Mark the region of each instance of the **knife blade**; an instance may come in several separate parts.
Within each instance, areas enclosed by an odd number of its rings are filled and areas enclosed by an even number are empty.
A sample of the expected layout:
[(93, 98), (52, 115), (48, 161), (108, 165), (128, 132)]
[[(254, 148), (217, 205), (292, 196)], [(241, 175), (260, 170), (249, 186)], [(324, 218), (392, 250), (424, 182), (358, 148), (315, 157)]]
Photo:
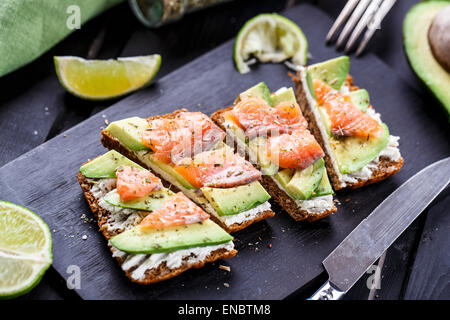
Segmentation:
[(415, 219), (439, 194), (450, 183), (450, 157), (431, 164), (410, 178), (391, 194), (340, 243), (323, 261), (323, 265), (329, 276), (329, 280), (309, 299), (313, 300), (331, 300), (340, 299), (357, 281), (366, 271)]

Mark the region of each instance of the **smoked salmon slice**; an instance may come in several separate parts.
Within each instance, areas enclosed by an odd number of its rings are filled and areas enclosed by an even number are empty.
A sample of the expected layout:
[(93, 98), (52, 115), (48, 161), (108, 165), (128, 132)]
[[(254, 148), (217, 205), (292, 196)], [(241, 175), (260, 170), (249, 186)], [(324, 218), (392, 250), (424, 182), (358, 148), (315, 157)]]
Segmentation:
[(280, 134), (282, 135), (268, 137), (267, 142), (267, 155), (272, 162), (278, 164), (279, 167), (284, 168), (292, 168), (301, 170), (307, 168), (317, 160), (324, 157), (324, 152), (312, 134), (306, 129), (298, 129), (289, 134)]
[(159, 190), (162, 186), (161, 180), (149, 171), (144, 169), (141, 169), (130, 166), (121, 166), (116, 170), (116, 174), (117, 180), (116, 185), (117, 191), (122, 201), (128, 201), (143, 197), (148, 195), (155, 190)]
[(182, 193), (178, 191), (178, 193), (166, 200), (160, 208), (147, 215), (141, 222), (140, 225), (144, 228), (158, 229), (173, 226), (190, 224), (200, 222), (209, 219), (209, 215), (205, 212)]
[(228, 188), (246, 184), (261, 178), (261, 173), (253, 167), (253, 165), (238, 155), (233, 153), (226, 148), (216, 150), (206, 151), (197, 155), (193, 158), (186, 158), (178, 162), (174, 168), (178, 172), (196, 188), (207, 187), (224, 188)]
[(338, 136), (357, 136), (366, 138), (371, 137), (380, 137), (383, 132), (383, 128), (379, 122), (356, 107), (351, 101), (349, 96), (343, 94), (317, 79), (315, 79), (314, 82), (315, 93), (318, 104), (324, 106), (325, 109), (330, 118), (331, 126), (331, 133)]
[(156, 158), (166, 163), (176, 163), (177, 161), (186, 157), (190, 157), (205, 150), (209, 150), (225, 138), (225, 133), (205, 115), (199, 112), (180, 112), (172, 119), (163, 118), (150, 120), (148, 128), (143, 131), (142, 138), (143, 144), (152, 149)]
[(263, 134), (280, 134), (307, 127), (307, 121), (303, 116), (299, 106), (297, 103), (283, 102), (274, 107), (270, 106), (264, 99), (257, 97), (242, 100), (234, 106), (229, 115), (233, 121), (243, 129), (248, 137), (252, 137)]

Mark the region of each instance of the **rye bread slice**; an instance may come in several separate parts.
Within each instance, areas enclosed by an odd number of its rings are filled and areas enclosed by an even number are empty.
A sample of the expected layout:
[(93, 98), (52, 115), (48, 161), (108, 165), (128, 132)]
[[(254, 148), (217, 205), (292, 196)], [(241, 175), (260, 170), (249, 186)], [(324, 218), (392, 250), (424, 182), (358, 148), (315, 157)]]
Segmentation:
[[(308, 128), (315, 137), (325, 152), (325, 162), (328, 174), (334, 190), (340, 190), (346, 188), (355, 189), (381, 181), (397, 173), (403, 165), (404, 159), (401, 157), (395, 161), (385, 157), (380, 157), (378, 167), (373, 170), (371, 176), (367, 179), (359, 179), (355, 182), (345, 182), (345, 187), (343, 184), (334, 168), (332, 159), (330, 155), (327, 151), (324, 142), (327, 138), (322, 135), (318, 125), (320, 119), (316, 119), (306, 96), (306, 90), (309, 90), (303, 86), (299, 74), (296, 76), (290, 74), (295, 83), (295, 94), (304, 116), (308, 122)], [(351, 92), (359, 89), (359, 86), (354, 85), (352, 77), (348, 75), (345, 83), (349, 88)], [(373, 108), (370, 104), (369, 108)]]
[[(132, 151), (122, 144), (119, 140), (114, 137), (106, 130), (102, 130), (101, 143), (107, 148), (111, 150), (115, 150), (131, 160), (137, 163), (143, 167), (149, 169), (162, 180), (165, 186), (175, 192), (182, 191), (178, 188), (167, 181), (156, 172), (150, 168), (137, 157)], [(274, 212), (270, 210), (262, 211), (258, 215), (252, 219), (247, 220), (240, 223), (235, 223), (229, 226), (225, 224), (214, 215), (211, 213), (211, 219), (229, 233), (236, 232), (243, 229), (252, 224), (274, 216)], [(147, 120), (159, 119), (163, 118), (170, 119), (175, 117), (179, 113), (189, 111), (186, 109), (179, 109), (170, 114), (148, 117)], [(200, 206), (207, 212), (209, 211), (200, 203), (196, 203)], [(191, 200), (195, 202), (195, 198)]]
[[(150, 284), (166, 280), (176, 276), (192, 268), (202, 268), (205, 264), (218, 260), (230, 258), (236, 255), (237, 251), (235, 249), (229, 250), (222, 248), (211, 252), (204, 260), (193, 263), (188, 262), (188, 257), (184, 258), (181, 266), (172, 269), (172, 268), (167, 267), (166, 262), (161, 263), (157, 268), (149, 269), (145, 271), (145, 277), (137, 280), (132, 277), (132, 273), (137, 267), (136, 265), (125, 272), (126, 276), (133, 282), (140, 284)], [(119, 229), (112, 231), (108, 229), (107, 223), (111, 215), (111, 213), (99, 206), (97, 199), (94, 196), (91, 191), (93, 185), (85, 176), (80, 173), (78, 173), (77, 177), (82, 190), (92, 212), (98, 223), (100, 233), (102, 233), (106, 240), (108, 240), (115, 235), (124, 231)], [(115, 258), (121, 267), (125, 261), (125, 256), (116, 256)], [(114, 253), (114, 248), (108, 244), (109, 249)]]
[[(323, 218), (337, 211), (337, 209), (334, 204), (331, 209), (318, 213), (311, 213), (304, 209), (300, 209), (294, 200), (274, 182), (270, 176), (263, 175), (261, 182), (263, 186), (271, 196), (291, 217), (297, 221), (307, 221), (312, 222)], [(229, 134), (226, 128), (225, 123), (224, 113), (228, 111), (232, 110), (233, 106), (216, 111), (211, 115), (211, 119), (223, 130)], [(245, 149), (247, 160), (250, 156), (247, 146)], [(234, 141), (234, 147), (237, 148), (237, 141)], [(230, 138), (234, 140), (234, 137)]]

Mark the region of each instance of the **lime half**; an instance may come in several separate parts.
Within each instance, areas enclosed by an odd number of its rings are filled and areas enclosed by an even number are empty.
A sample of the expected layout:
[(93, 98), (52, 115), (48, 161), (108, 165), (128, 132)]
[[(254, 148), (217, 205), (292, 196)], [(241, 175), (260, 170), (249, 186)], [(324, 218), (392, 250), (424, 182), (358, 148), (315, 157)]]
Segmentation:
[(256, 58), (261, 62), (281, 62), (291, 58), (294, 64), (299, 65), (305, 65), (307, 61), (307, 54), (308, 46), (306, 38), (301, 29), (295, 23), (288, 19), (277, 14), (260, 14), (246, 22), (239, 32), (235, 41), (234, 48), (234, 60), (238, 71), (242, 74), (246, 73), (250, 71), (249, 65), (254, 63)]
[(49, 229), (45, 222), (35, 214), (29, 210), (18, 205), (8, 202), (0, 201), (0, 299), (12, 298), (26, 293), (39, 283), (45, 272), (52, 263), (52, 241)]
[(87, 60), (77, 57), (69, 56), (61, 57), (54, 57), (56, 72), (60, 82), (65, 88), (68, 91), (74, 95), (84, 99), (97, 100), (102, 100), (114, 98), (124, 95), (144, 87), (150, 83), (156, 75), (159, 70), (161, 62), (161, 56), (157, 54), (153, 55), (122, 58), (105, 60)]

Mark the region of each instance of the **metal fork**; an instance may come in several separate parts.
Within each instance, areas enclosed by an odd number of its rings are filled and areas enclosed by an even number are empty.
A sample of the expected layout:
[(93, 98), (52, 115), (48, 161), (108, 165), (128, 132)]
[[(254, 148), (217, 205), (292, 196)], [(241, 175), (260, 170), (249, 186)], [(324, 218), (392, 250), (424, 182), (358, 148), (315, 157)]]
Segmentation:
[(348, 0), (342, 11), (329, 31), (326, 38), (326, 42), (329, 43), (333, 37), (343, 24), (347, 21), (347, 22), (337, 40), (336, 45), (337, 49), (341, 48), (347, 38), (350, 35), (349, 39), (345, 46), (344, 53), (349, 53), (365, 28), (367, 29), (356, 51), (356, 56), (359, 56), (363, 51), (372, 37), (376, 30), (381, 29), (380, 23), (396, 2), (396, 0)]

